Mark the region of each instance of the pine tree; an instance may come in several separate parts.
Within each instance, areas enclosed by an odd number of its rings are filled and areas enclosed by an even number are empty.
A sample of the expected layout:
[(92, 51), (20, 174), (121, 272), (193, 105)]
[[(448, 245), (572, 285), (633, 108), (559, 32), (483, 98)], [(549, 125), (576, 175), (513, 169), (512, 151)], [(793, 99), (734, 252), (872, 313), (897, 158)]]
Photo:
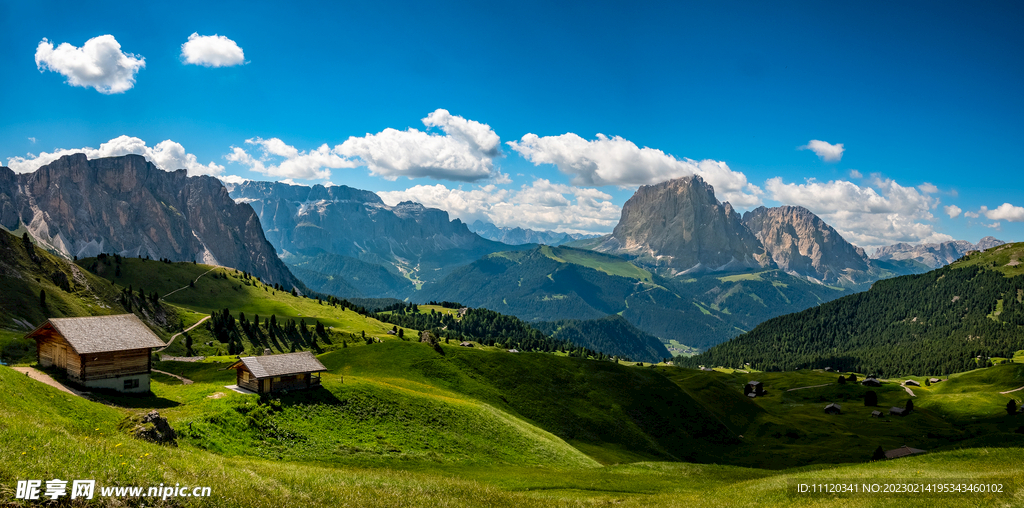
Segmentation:
[(1017, 404), (1015, 399), (1010, 399), (1006, 405), (1006, 410), (1009, 416), (1010, 415), (1015, 415), (1017, 412)]
[(883, 460), (886, 458), (885, 453), (881, 446), (878, 446), (873, 453), (871, 460), (874, 461)]

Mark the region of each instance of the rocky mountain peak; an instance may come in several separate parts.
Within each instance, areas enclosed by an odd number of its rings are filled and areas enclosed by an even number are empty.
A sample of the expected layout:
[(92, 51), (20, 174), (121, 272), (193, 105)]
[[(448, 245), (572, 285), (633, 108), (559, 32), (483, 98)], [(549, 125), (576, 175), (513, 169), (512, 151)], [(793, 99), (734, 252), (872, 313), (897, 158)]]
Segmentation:
[(715, 196), (713, 187), (698, 176), (694, 175), (652, 185), (642, 185), (623, 207), (621, 217), (611, 236), (595, 249), (634, 256), (641, 262), (666, 267), (673, 273), (681, 273), (775, 267), (774, 263), (761, 244), (743, 224), (739, 215), (729, 203), (721, 203)]
[(67, 256), (86, 257), (106, 253), (208, 263), (247, 271), (270, 283), (279, 283), (288, 287), (299, 284), (264, 237), (258, 218), (250, 205), (233, 202), (219, 179), (208, 176), (188, 177), (186, 170), (163, 171), (138, 154), (89, 160), (83, 153), (64, 156), (32, 173), (15, 174), (8, 168), (0, 168), (0, 224), (11, 231), (23, 224), (33, 237), (50, 248)]
[(786, 205), (772, 208), (760, 207), (743, 214), (743, 222), (765, 247), (779, 268), (793, 274), (810, 277), (819, 281), (831, 283), (840, 282), (852, 271), (860, 272), (869, 270), (869, 260), (864, 250), (849, 243), (833, 228), (806, 208)]

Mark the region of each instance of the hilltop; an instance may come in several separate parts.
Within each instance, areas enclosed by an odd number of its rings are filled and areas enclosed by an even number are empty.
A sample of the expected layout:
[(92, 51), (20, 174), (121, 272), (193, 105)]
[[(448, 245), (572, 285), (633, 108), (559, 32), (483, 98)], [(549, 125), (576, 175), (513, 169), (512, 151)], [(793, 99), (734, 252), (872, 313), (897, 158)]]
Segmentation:
[(766, 321), (750, 332), (689, 359), (679, 358), (681, 364), (693, 366), (701, 364), (732, 366), (748, 363), (760, 370), (785, 370), (827, 367), (886, 375), (927, 374), (948, 374), (987, 365), (990, 357), (1012, 357), (1015, 351), (1024, 349), (1024, 267), (1020, 262), (1024, 254), (1024, 242), (1004, 245), (969, 255), (950, 265), (924, 274), (905, 276), (876, 282), (869, 291), (852, 295), (797, 313)]

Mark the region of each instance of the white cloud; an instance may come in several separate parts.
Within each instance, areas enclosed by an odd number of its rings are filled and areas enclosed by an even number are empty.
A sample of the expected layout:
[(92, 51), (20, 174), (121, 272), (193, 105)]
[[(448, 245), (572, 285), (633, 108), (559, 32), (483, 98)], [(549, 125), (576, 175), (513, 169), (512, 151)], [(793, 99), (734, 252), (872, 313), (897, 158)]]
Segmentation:
[(933, 194), (939, 192), (939, 188), (933, 184), (925, 182), (918, 186), (918, 189), (922, 192), (928, 194)]
[(985, 224), (982, 226), (998, 230), (1000, 229), (1001, 223), (999, 222), (995, 222), (990, 224)]
[(822, 160), (828, 162), (837, 162), (841, 160), (844, 150), (844, 145), (841, 143), (835, 144), (831, 144), (825, 141), (817, 140), (812, 140), (806, 145), (797, 148), (801, 150), (811, 150)]
[(857, 170), (852, 168), (849, 172), (850, 177), (855, 179), (859, 179), (863, 178), (863, 174)]
[(955, 205), (944, 206), (944, 211), (951, 219), (957, 217), (962, 213), (962, 209)]
[(632, 142), (618, 136), (610, 138), (602, 134), (597, 134), (597, 140), (587, 140), (573, 133), (567, 133), (562, 135), (540, 137), (534, 134), (526, 134), (518, 141), (506, 142), (511, 148), (536, 165), (553, 163), (562, 173), (573, 176), (572, 184), (592, 186), (613, 185), (624, 187), (658, 183), (677, 178), (697, 174), (714, 186), (717, 197), (738, 207), (751, 207), (761, 203), (762, 190), (748, 181), (743, 173), (731, 170), (726, 163), (712, 160), (697, 161), (689, 159), (678, 159), (660, 150), (646, 147), (641, 148)]
[(871, 180), (874, 187), (858, 185), (848, 181), (837, 180), (824, 183), (810, 179), (804, 184), (784, 183), (780, 176), (766, 181), (766, 189), (774, 200), (787, 204), (803, 206), (818, 215), (835, 228), (849, 241), (857, 245), (868, 248), (881, 246), (899, 242), (939, 242), (951, 240), (949, 235), (936, 232), (933, 223), (936, 219), (930, 211), (940, 204), (937, 199), (912, 187), (904, 187), (892, 180), (876, 176)]
[(193, 33), (181, 47), (181, 57), (184, 63), (212, 67), (225, 67), (243, 64), (245, 60), (243, 51), (236, 42), (224, 36), (215, 35), (211, 36), (203, 36)]
[[(248, 166), (250, 170), (269, 176), (292, 179), (329, 179), (331, 175), (330, 169), (355, 167), (358, 163), (340, 156), (326, 144), (308, 152), (299, 150), (292, 146), (288, 145), (278, 138), (264, 139), (258, 137), (245, 140), (246, 144), (255, 145), (263, 154), (257, 159), (240, 147), (232, 147), (232, 152), (224, 156), (228, 161), (235, 162)], [(282, 158), (276, 165), (270, 161)]]
[(426, 206), (447, 210), (451, 216), (470, 223), (478, 219), (504, 227), (519, 227), (566, 232), (609, 232), (617, 223), (622, 210), (611, 202), (612, 196), (594, 188), (582, 188), (561, 184), (553, 183), (546, 179), (537, 179), (530, 185), (522, 185), (519, 190), (501, 189), (492, 184), (471, 190), (450, 189), (443, 185), (420, 185), (401, 191), (377, 192), (386, 203), (392, 205), (405, 201), (416, 201)]
[(30, 140), (31, 143), (35, 144), (36, 142), (36, 138), (34, 137), (29, 137), (26, 139)]
[(392, 181), (401, 176), (410, 178), (424, 177), (469, 182), (492, 179), (503, 180), (492, 159), (501, 156), (499, 136), (487, 125), (450, 114), (447, 110), (437, 109), (421, 120), (427, 128), (440, 128), (445, 135), (430, 133), (411, 128), (404, 131), (388, 128), (376, 134), (367, 134), (362, 137), (352, 137), (335, 147), (335, 153), (350, 158), (358, 158), (369, 168), (372, 174)]
[(123, 135), (101, 144), (98, 149), (88, 147), (73, 149), (58, 149), (51, 153), (42, 152), (37, 155), (30, 154), (26, 157), (15, 157), (8, 159), (8, 165), (15, 173), (29, 173), (66, 155), (84, 153), (90, 159), (135, 154), (142, 155), (159, 168), (169, 171), (185, 168), (190, 176), (201, 175), (219, 176), (225, 170), (223, 166), (211, 162), (206, 165), (199, 163), (195, 155), (186, 152), (182, 145), (171, 140), (165, 140), (152, 147), (147, 146), (146, 142), (139, 138)]
[(967, 211), (969, 212), (964, 212), (964, 216), (968, 218), (979, 218), (980, 214), (977, 212), (973, 212)]
[(1005, 220), (1009, 222), (1024, 222), (1024, 207), (1011, 205), (1010, 203), (1005, 203), (994, 209), (990, 210), (985, 207), (981, 207), (980, 213), (984, 214), (988, 219), (995, 220)]
[(91, 87), (104, 94), (122, 93), (134, 87), (136, 73), (146, 65), (143, 57), (122, 52), (120, 45), (112, 35), (103, 35), (88, 40), (80, 49), (67, 43), (62, 43), (55, 48), (45, 37), (38, 45), (35, 55), (35, 61), (39, 71), (48, 70), (60, 73), (67, 78), (67, 83), (73, 86)]

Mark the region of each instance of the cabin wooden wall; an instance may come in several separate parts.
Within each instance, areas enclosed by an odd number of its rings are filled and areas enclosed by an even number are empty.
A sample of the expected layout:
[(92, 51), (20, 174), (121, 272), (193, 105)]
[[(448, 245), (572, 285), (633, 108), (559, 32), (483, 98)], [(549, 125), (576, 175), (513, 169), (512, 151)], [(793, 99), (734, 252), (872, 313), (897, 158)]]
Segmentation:
[(84, 381), (108, 378), (141, 373), (148, 373), (150, 369), (150, 348), (143, 349), (87, 354), (82, 356), (82, 373), (80, 379)]
[(65, 369), (70, 377), (78, 379), (81, 373), (81, 358), (64, 338), (58, 334), (52, 333), (40, 334), (36, 336), (37, 346), (37, 358), (41, 367), (49, 367), (54, 366)]
[(259, 388), (257, 380), (250, 372), (247, 381), (242, 379), (244, 378), (243, 372), (249, 373), (244, 369), (240, 367), (237, 371), (237, 375), (236, 377), (238, 386), (255, 392), (259, 392)]

